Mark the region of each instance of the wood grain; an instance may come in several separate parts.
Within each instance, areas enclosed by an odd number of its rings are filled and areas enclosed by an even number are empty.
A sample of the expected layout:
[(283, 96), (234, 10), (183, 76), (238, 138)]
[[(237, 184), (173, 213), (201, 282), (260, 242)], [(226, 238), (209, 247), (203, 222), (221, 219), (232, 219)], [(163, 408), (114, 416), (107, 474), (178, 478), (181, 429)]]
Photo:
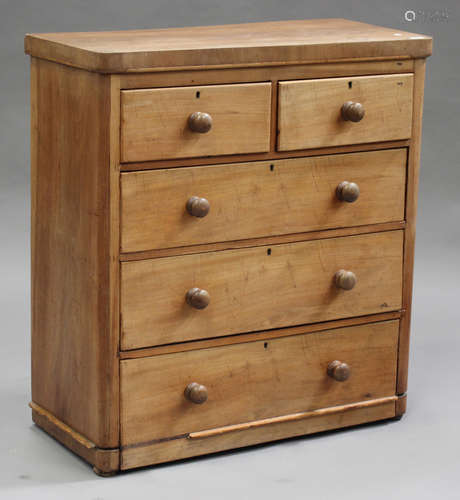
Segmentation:
[[(413, 76), (409, 74), (403, 75), (387, 75), (293, 81), (279, 82), (278, 121), (279, 132), (278, 141), (278, 150), (282, 151), (338, 145), (405, 139), (411, 137), (412, 97)], [(344, 120), (341, 115), (342, 106), (347, 100), (361, 103), (365, 110), (365, 117), (358, 123)]]
[(221, 67), (242, 65), (246, 66), (274, 64), (292, 64), (350, 59), (369, 59), (407, 57), (425, 57), (431, 54), (432, 37), (341, 19), (316, 19), (215, 26), (103, 32), (30, 34), (25, 37), (25, 51), (31, 55), (99, 72), (116, 73), (173, 69)]
[(236, 344), (237, 343), (250, 342), (303, 334), (323, 331), (346, 327), (398, 319), (403, 316), (403, 311), (392, 311), (394, 312), (381, 313), (330, 321), (290, 327), (286, 327), (281, 329), (261, 331), (253, 333), (234, 335), (202, 340), (191, 341), (146, 348), (137, 349), (126, 351), (122, 351), (118, 354), (120, 359), (134, 359), (178, 352), (185, 352), (193, 350)]
[[(406, 398), (425, 57), (431, 54), (431, 37), (335, 19), (119, 32), (26, 35), (25, 48), (31, 57), (31, 100), (32, 418), (37, 425), (94, 466), (96, 472), (105, 475), (116, 471), (387, 418), (399, 417), (406, 411)], [(353, 204), (336, 201), (336, 184), (345, 180), (357, 184), (361, 192)], [(340, 108), (346, 100), (363, 104), (364, 118), (355, 124), (340, 119)], [(339, 383), (326, 374), (333, 359), (351, 366), (350, 378)], [(349, 291), (334, 286), (334, 274), (341, 268), (356, 274), (357, 284)], [(208, 113), (206, 133), (191, 132), (186, 125), (192, 112)], [(199, 311), (186, 303), (185, 293), (196, 286), (210, 302)], [(210, 212), (204, 204), (194, 218), (185, 212), (186, 200), (197, 194), (210, 202)], [(199, 389), (186, 400), (183, 390), (194, 381)]]
[(425, 69), (425, 60), (416, 60), (414, 83), (412, 129), (412, 141), (408, 156), (406, 203), (406, 209), (407, 227), (405, 231), (404, 246), (403, 304), (406, 311), (401, 324), (398, 365), (398, 373), (397, 394), (404, 394), (407, 390), (411, 315), (414, 259), (416, 225), (417, 199), (419, 180), (421, 141)]
[(345, 405), (339, 405), (332, 407), (286, 415), (259, 420), (245, 423), (226, 426), (218, 428), (190, 433), (187, 437), (189, 439), (206, 439), (212, 437), (229, 433), (238, 432), (254, 428), (258, 428), (269, 425), (274, 425), (282, 423), (286, 423), (340, 413), (351, 409), (368, 408), (392, 401), (396, 402), (400, 399), (396, 396), (387, 397)]
[(141, 162), (124, 163), (120, 165), (120, 171), (125, 172), (161, 169), (191, 166), (206, 166), (231, 163), (237, 163), (253, 161), (265, 161), (294, 158), (324, 156), (322, 155), (362, 152), (389, 149), (407, 148), (410, 144), (410, 139), (380, 142), (373, 143), (349, 145), (327, 147), (323, 148), (307, 149), (285, 152), (272, 151), (265, 153), (256, 153), (228, 155), (224, 155), (212, 157), (202, 157), (179, 159), (160, 160)]
[[(267, 418), (394, 395), (396, 376), (396, 362), (399, 321), (390, 321), (337, 330), (234, 345), (138, 359), (121, 361), (121, 442), (123, 446)], [(346, 382), (338, 383), (327, 375), (327, 365), (336, 358), (344, 359), (351, 366), (352, 374)], [(195, 405), (184, 398), (184, 388), (193, 381), (207, 386), (208, 399), (203, 405)], [(159, 372), (163, 376), (158, 380)]]
[(162, 257), (185, 255), (242, 248), (248, 248), (256, 246), (269, 245), (274, 245), (284, 243), (292, 243), (302, 241), (307, 241), (365, 234), (390, 231), (405, 228), (405, 221), (398, 221), (396, 222), (384, 223), (317, 231), (273, 236), (272, 237), (252, 238), (241, 240), (228, 241), (216, 243), (152, 250), (137, 252), (123, 253), (119, 256), (121, 261), (131, 261)]
[[(270, 127), (271, 83), (254, 83), (252, 84), (226, 85), (122, 91), (121, 104), (121, 158), (123, 162), (141, 161), (170, 158), (181, 158), (227, 154), (239, 154), (270, 151)], [(195, 112), (205, 112), (212, 117), (212, 128), (206, 135), (189, 130), (188, 117)]]
[[(384, 233), (280, 245), (269, 247), (262, 247), (122, 263), (121, 276), (121, 304), (122, 326), (121, 348), (124, 350), (195, 339), (207, 338), (356, 316), (401, 309), (402, 249), (402, 230)], [(185, 303), (185, 293), (192, 287), (205, 288), (213, 298), (206, 309), (197, 311)], [(340, 269), (351, 269), (357, 274), (358, 284), (353, 290), (339, 290), (334, 283), (334, 274)]]
[(379, 74), (413, 73), (414, 64), (413, 59), (398, 59), (394, 60), (384, 60), (344, 62), (329, 62), (325, 63), (251, 67), (247, 68), (241, 67), (232, 67), (224, 69), (208, 69), (204, 71), (199, 69), (184, 71), (178, 70), (161, 72), (133, 73), (125, 73), (119, 74), (121, 89), (130, 89), (188, 86), (237, 83), (256, 82), (286, 80), (297, 80), (318, 78), (368, 75)]
[[(406, 149), (392, 150), (273, 161), (150, 171), (121, 174), (121, 205), (122, 209), (121, 252), (136, 252), (152, 249), (167, 248), (297, 233), (334, 228), (367, 225), (404, 220)], [(336, 187), (344, 180), (358, 183), (361, 197), (354, 203), (340, 202), (336, 195)], [(184, 206), (191, 196), (205, 197), (212, 209), (204, 218), (191, 217)]]
[(118, 329), (111, 327), (111, 294), (116, 292), (111, 286), (110, 257), (111, 224), (110, 211), (109, 129), (110, 117), (110, 78), (40, 60), (32, 59), (32, 242), (32, 400), (101, 448), (118, 447), (118, 370), (117, 349)]
[(122, 470), (181, 459), (189, 457), (249, 446), (265, 442), (270, 442), (290, 437), (316, 433), (338, 428), (342, 428), (394, 417), (395, 413), (395, 403), (392, 399), (376, 406), (364, 407), (350, 405), (346, 410), (303, 420), (274, 424), (202, 439), (189, 439), (185, 438), (147, 444), (143, 446), (126, 448), (121, 450), (121, 466)]

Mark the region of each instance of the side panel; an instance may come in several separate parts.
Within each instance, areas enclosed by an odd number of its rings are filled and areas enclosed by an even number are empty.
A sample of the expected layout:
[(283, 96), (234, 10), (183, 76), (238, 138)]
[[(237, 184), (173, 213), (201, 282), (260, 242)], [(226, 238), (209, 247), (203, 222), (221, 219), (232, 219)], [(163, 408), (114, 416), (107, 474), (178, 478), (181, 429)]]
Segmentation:
[(110, 205), (110, 78), (37, 59), (32, 59), (32, 307), (32, 398), (35, 403), (101, 448), (118, 447), (118, 329), (111, 327), (113, 296), (116, 292), (113, 252), (110, 243), (115, 236), (111, 234)]
[(397, 394), (404, 394), (407, 389), (409, 350), (413, 278), (415, 236), (420, 160), (423, 102), (424, 90), (425, 68), (426, 63), (425, 59), (417, 59), (414, 64), (413, 112), (412, 121), (412, 136), (408, 156), (406, 202), (406, 224), (404, 244), (403, 279), (403, 302), (402, 306), (405, 311), (400, 324), (400, 333), (397, 388)]

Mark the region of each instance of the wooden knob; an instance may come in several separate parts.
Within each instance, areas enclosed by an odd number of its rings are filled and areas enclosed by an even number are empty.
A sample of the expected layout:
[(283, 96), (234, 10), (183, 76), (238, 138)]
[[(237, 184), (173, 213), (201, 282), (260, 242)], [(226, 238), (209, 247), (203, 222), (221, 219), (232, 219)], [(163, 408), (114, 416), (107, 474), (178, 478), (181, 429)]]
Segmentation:
[(198, 196), (193, 196), (188, 199), (186, 204), (186, 208), (189, 214), (195, 217), (201, 218), (206, 216), (209, 212), (210, 208), (210, 203), (206, 198), (196, 197)]
[(193, 112), (189, 117), (188, 121), (188, 125), (191, 131), (199, 133), (206, 133), (210, 131), (212, 127), (212, 118), (209, 114), (201, 112)]
[(335, 279), (335, 283), (337, 287), (345, 290), (351, 290), (355, 286), (357, 282), (357, 278), (355, 274), (351, 271), (343, 270), (343, 269), (336, 272), (334, 279)]
[(208, 397), (208, 393), (207, 388), (203, 385), (199, 384), (195, 382), (191, 382), (193, 383), (188, 384), (184, 391), (184, 395), (186, 399), (193, 403), (198, 404), (202, 404), (207, 401)]
[(336, 190), (336, 194), (337, 198), (341, 201), (345, 201), (351, 203), (357, 200), (359, 196), (360, 192), (359, 186), (353, 182), (343, 181), (337, 186)]
[(342, 118), (347, 121), (358, 122), (362, 120), (364, 116), (365, 112), (364, 108), (362, 104), (357, 102), (348, 101), (344, 103), (341, 109)]
[(210, 297), (209, 293), (205, 290), (198, 288), (191, 288), (186, 294), (186, 302), (191, 306), (196, 309), (200, 310), (205, 308), (209, 305)]
[(335, 360), (328, 364), (327, 372), (328, 376), (332, 378), (337, 381), (341, 382), (346, 381), (350, 377), (351, 371), (350, 366), (346, 363), (342, 362), (338, 360)]

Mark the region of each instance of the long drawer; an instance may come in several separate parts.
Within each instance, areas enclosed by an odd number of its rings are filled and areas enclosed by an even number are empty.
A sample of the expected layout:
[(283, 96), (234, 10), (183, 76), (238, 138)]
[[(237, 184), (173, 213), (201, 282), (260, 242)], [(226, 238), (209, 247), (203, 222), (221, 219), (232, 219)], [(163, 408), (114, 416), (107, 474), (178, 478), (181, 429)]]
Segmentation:
[(153, 89), (125, 90), (121, 92), (121, 161), (127, 162), (189, 157), (264, 152), (269, 150), (270, 145), (271, 83), (259, 83), (215, 85)]
[[(121, 361), (121, 442), (123, 446), (171, 437), (186, 437), (189, 433), (295, 413), (391, 396), (395, 395), (396, 362), (399, 320), (350, 327), (315, 333), (236, 344), (199, 350)], [(338, 361), (346, 376), (338, 377), (330, 365)], [(186, 390), (190, 383), (200, 387), (194, 398)]]
[[(403, 230), (388, 232), (251, 248), (121, 263), (121, 346), (124, 350), (184, 341), (323, 321), (401, 309)], [(349, 287), (350, 282), (337, 281), (337, 273), (342, 270), (347, 271), (347, 279), (355, 277), (356, 283), (352, 289), (344, 289), (339, 286)]]
[(282, 151), (342, 145), (406, 139), (411, 137), (413, 77), (412, 73), (411, 74), (386, 75), (289, 81), (279, 82), (278, 119), (278, 150)]
[[(406, 149), (389, 150), (261, 162), (125, 173), (121, 177), (121, 252), (130, 252), (295, 233), (339, 227), (347, 227), (403, 220), (406, 170)], [(336, 190), (344, 181), (358, 186), (357, 199), (345, 201)], [(187, 203), (192, 197), (204, 199), (206, 212), (195, 215), (187, 210)]]

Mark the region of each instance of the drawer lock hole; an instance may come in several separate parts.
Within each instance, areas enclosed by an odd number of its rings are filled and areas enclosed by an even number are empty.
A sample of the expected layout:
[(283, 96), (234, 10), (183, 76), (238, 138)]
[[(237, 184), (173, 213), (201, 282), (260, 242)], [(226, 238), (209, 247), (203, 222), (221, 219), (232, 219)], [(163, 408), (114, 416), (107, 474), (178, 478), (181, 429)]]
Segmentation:
[(267, 255), (270, 256), (272, 251), (271, 248), (268, 248), (267, 251)]
[(267, 349), (268, 347), (268, 342), (264, 342), (264, 349)]
[(349, 81), (348, 84), (348, 88), (351, 89), (352, 87), (352, 81)]
[(199, 99), (200, 97), (200, 91), (197, 91), (196, 94), (196, 98)]

